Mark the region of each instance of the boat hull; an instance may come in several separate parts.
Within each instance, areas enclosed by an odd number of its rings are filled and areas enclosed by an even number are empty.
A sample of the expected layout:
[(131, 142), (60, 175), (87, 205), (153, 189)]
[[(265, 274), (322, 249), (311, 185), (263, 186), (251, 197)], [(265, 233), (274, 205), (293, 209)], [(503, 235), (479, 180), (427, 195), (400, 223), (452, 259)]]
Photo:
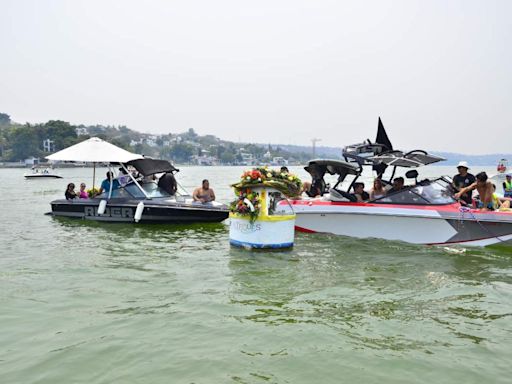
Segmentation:
[[(223, 205), (216, 206), (197, 203), (188, 204), (186, 203), (172, 203), (168, 201), (161, 201), (156, 200), (143, 200), (144, 208), (139, 223), (189, 223), (220, 222), (226, 219), (229, 215), (227, 207)], [(108, 202), (104, 213), (100, 215), (98, 210), (100, 199), (86, 199), (82, 200), (56, 200), (51, 202), (52, 212), (53, 216), (75, 218), (98, 221), (107, 222), (134, 223), (137, 204), (142, 200), (122, 201), (114, 201), (124, 199), (113, 199)]]
[(295, 215), (277, 217), (279, 220), (271, 220), (266, 217), (262, 220), (256, 220), (252, 222), (247, 218), (232, 214), (230, 216), (230, 231), (229, 236), (231, 245), (246, 248), (258, 248), (262, 249), (266, 248), (275, 249), (289, 248), (293, 247), (294, 241), (294, 231)]
[(23, 176), (27, 179), (39, 179), (43, 178), (62, 179), (62, 176), (53, 174), (35, 174), (33, 175), (25, 175)]
[(512, 213), (498, 212), (483, 212), (475, 210), (462, 209), (456, 204), (445, 206), (407, 206), (357, 203), (295, 202), (293, 208), (297, 215), (295, 228), (299, 231), (314, 233), (326, 233), (361, 238), (377, 238), (402, 241), (417, 244), (460, 244), (474, 246), (483, 246), (501, 243), (512, 245)]

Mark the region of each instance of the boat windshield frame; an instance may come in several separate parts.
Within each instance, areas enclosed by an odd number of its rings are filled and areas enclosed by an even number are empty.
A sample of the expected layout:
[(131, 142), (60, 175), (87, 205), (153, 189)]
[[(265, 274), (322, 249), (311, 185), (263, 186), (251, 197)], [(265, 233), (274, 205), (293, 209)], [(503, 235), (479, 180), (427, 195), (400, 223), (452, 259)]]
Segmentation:
[(321, 179), (324, 185), (328, 185), (325, 182), (324, 177), (326, 173), (333, 175), (338, 175), (337, 181), (333, 188), (334, 189), (344, 181), (349, 174), (355, 176), (348, 189), (349, 191), (360, 175), (361, 175), (362, 169), (361, 165), (354, 165), (354, 163), (332, 159), (315, 159), (309, 161), (307, 166), (303, 168), (311, 175), (313, 180), (317, 179)]
[[(132, 182), (118, 188), (112, 189), (111, 195), (109, 199), (127, 198), (140, 199), (169, 198), (173, 196), (171, 195), (158, 186), (156, 182), (153, 181), (141, 183), (137, 185)], [(98, 199), (107, 198), (109, 194), (109, 191), (104, 191), (102, 194), (97, 196)]]
[(456, 201), (453, 196), (453, 188), (449, 180), (444, 177), (440, 177), (433, 180), (423, 180), (414, 185), (409, 186), (405, 186), (402, 190), (393, 192), (373, 200), (369, 200), (368, 203), (380, 204), (409, 205), (426, 205), (431, 206), (450, 205), (456, 203)]

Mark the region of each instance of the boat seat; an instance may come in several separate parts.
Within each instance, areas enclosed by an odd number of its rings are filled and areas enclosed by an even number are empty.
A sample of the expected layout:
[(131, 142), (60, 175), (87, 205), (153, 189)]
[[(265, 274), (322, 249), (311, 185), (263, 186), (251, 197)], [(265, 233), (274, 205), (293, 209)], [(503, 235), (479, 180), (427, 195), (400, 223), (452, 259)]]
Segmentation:
[(332, 188), (330, 189), (329, 190), (329, 195), (330, 201), (339, 202), (343, 202), (350, 201), (347, 197), (343, 196), (340, 192), (333, 188)]

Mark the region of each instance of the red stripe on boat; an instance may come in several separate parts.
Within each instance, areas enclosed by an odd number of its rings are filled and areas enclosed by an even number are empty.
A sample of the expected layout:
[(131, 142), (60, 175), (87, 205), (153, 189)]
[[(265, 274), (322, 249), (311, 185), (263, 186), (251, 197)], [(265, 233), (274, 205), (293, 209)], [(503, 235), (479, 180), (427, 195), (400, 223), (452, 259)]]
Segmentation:
[(317, 232), (309, 229), (307, 229), (299, 226), (295, 226), (295, 229), (300, 232), (309, 233), (315, 233)]

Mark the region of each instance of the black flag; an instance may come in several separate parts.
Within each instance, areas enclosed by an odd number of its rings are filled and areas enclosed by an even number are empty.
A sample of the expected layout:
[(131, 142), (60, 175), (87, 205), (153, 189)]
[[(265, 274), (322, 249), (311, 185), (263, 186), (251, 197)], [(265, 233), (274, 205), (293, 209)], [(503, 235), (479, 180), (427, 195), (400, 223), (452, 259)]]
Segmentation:
[(380, 117), (379, 116), (378, 125), (378, 130), (375, 143), (376, 142), (377, 144), (381, 144), (386, 147), (385, 151), (389, 151), (393, 150), (393, 147), (387, 135)]

